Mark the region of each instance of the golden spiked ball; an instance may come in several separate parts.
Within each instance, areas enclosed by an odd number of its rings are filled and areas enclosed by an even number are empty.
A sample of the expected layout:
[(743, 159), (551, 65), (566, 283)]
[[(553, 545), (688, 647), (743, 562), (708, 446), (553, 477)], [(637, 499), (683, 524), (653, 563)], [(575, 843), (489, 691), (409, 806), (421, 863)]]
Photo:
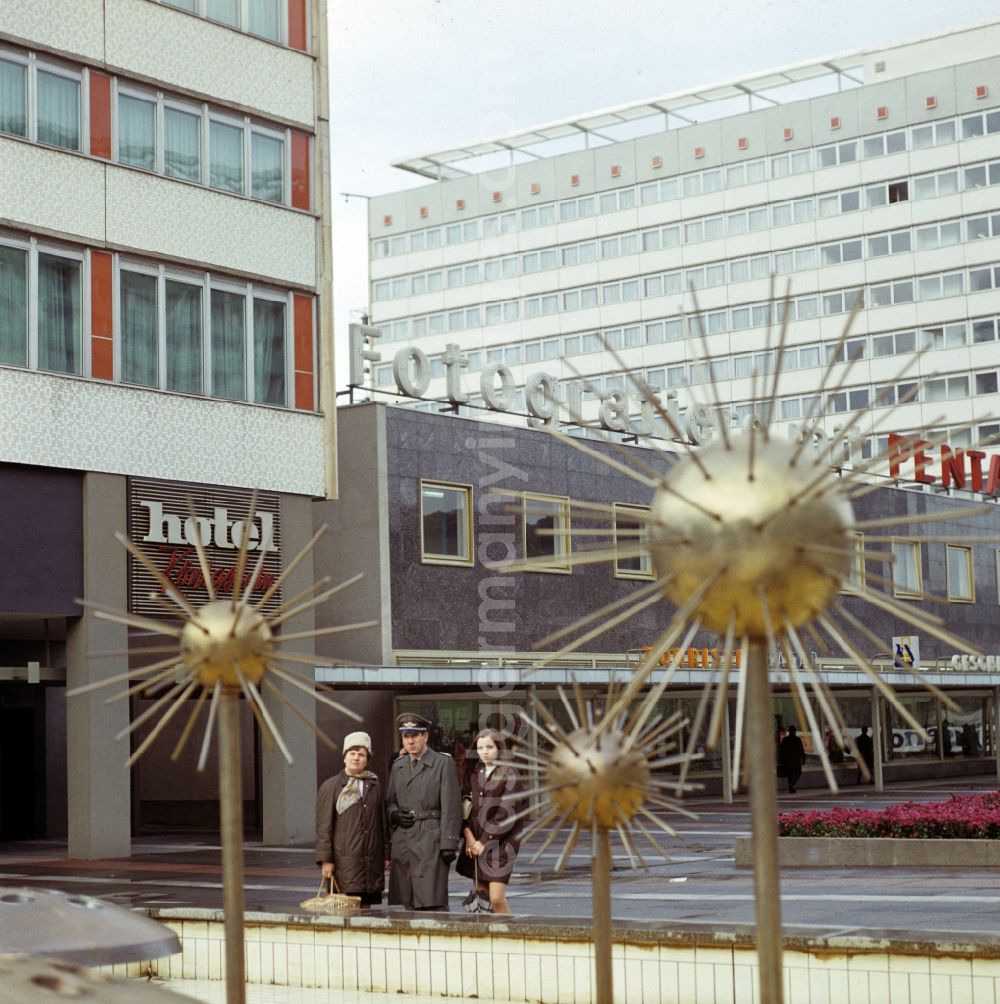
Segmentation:
[[(705, 583), (706, 569), (722, 569), (690, 615), (700, 619), (704, 627), (724, 635), (732, 623), (737, 637), (767, 638), (766, 609), (781, 624), (802, 627), (828, 608), (850, 571), (854, 519), (850, 503), (842, 493), (816, 489), (816, 467), (801, 458), (801, 446), (772, 439), (754, 444), (756, 454), (750, 462), (746, 451), (719, 441), (700, 450), (697, 464), (690, 455), (679, 462), (671, 475), (669, 490), (660, 486), (655, 495), (652, 510), (656, 525), (670, 528), (670, 540), (658, 543), (655, 530), (649, 535), (653, 562), (661, 574), (663, 593), (679, 608)], [(826, 549), (823, 561), (818, 560), (819, 549)]]
[(568, 743), (555, 747), (549, 761), (546, 780), (552, 787), (550, 798), (554, 807), (571, 821), (587, 829), (594, 828), (609, 829), (630, 822), (646, 800), (650, 777), (650, 772), (645, 751), (636, 748), (626, 749), (624, 738), (617, 730), (597, 736), (586, 730), (577, 730), (568, 737)]
[(210, 688), (220, 681), (224, 687), (241, 688), (239, 674), (255, 683), (260, 683), (272, 653), (272, 632), (264, 616), (245, 605), (234, 605), (225, 600), (216, 600), (203, 605), (184, 625), (180, 641), (180, 658), (184, 665), (195, 674), (202, 686)]

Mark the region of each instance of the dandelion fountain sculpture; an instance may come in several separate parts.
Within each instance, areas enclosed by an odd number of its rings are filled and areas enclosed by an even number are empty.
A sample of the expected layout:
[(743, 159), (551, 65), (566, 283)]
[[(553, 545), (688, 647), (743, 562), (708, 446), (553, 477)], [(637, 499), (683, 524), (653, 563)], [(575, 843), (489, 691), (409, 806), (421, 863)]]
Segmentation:
[[(851, 584), (852, 565), (858, 557), (857, 531), (866, 533), (861, 560), (893, 561), (883, 529), (938, 519), (964, 519), (993, 511), (992, 504), (964, 505), (943, 514), (856, 520), (851, 502), (866, 493), (887, 489), (884, 483), (867, 477), (888, 454), (835, 470), (826, 450), (812, 449), (822, 401), (842, 389), (856, 360), (844, 352), (860, 302), (850, 314), (837, 344), (831, 347), (812, 411), (796, 440), (778, 441), (763, 421), (752, 417), (739, 435), (720, 425), (718, 440), (696, 448), (687, 443), (674, 416), (657, 404), (658, 416), (687, 451), (664, 473), (618, 443), (607, 440), (607, 452), (550, 428), (564, 443), (643, 485), (653, 496), (649, 511), (629, 514), (641, 526), (630, 535), (604, 530), (611, 543), (592, 543), (599, 530), (583, 529), (574, 540), (573, 564), (613, 561), (646, 553), (652, 556), (655, 581), (583, 617), (538, 643), (538, 649), (575, 634), (575, 639), (546, 654), (539, 666), (555, 663), (610, 628), (665, 598), (675, 607), (674, 615), (591, 736), (561, 737), (549, 765), (552, 804), (559, 805), (557, 780), (587, 758), (579, 752), (603, 737), (602, 767), (575, 768), (593, 787), (597, 776), (628, 776), (630, 743), (611, 738), (608, 727), (639, 701), (636, 721), (650, 714), (698, 632), (709, 630), (723, 639), (719, 683), (713, 696), (711, 674), (691, 731), (689, 756), (712, 703), (706, 746), (713, 749), (719, 737), (738, 642), (743, 655), (737, 677), (737, 716), (733, 764), (737, 785), (744, 756), (752, 816), (760, 1001), (781, 1004), (783, 997), (774, 738), (769, 653), (780, 654), (790, 676), (796, 712), (816, 736), (826, 724), (840, 746), (858, 755), (837, 702), (809, 656), (810, 640), (823, 649), (837, 648), (858, 667), (908, 724), (924, 735), (924, 731), (861, 649), (870, 642), (879, 651), (885, 644), (841, 601), (844, 588), (870, 605), (967, 652), (977, 647), (951, 633), (943, 619), (900, 602), (887, 591)], [(773, 377), (754, 375), (752, 396), (767, 417), (776, 406), (790, 313), (787, 292), (783, 306), (771, 301), (782, 318)], [(851, 430), (883, 403), (879, 398), (849, 418), (829, 441), (829, 450), (842, 448)], [(653, 392), (606, 342), (604, 347), (648, 402), (658, 401)], [(590, 519), (614, 517), (612, 506), (575, 502)], [(830, 787), (837, 788), (825, 747), (817, 750)], [(919, 383), (900, 402), (880, 415), (881, 426), (920, 389)], [(912, 667), (915, 677), (947, 705), (951, 701)], [(711, 381), (712, 411), (723, 412), (718, 386)], [(642, 693), (665, 660), (663, 677), (644, 698)], [(703, 326), (693, 325), (703, 340), (703, 363), (711, 373)], [(595, 930), (610, 924), (610, 914), (598, 916), (595, 890)], [(628, 812), (630, 797), (619, 795), (618, 813)], [(690, 760), (682, 759), (679, 785), (682, 789)], [(591, 795), (591, 819), (597, 819), (598, 795)], [(594, 425), (571, 413), (570, 420), (582, 426)], [(509, 570), (532, 568), (529, 558)], [(609, 987), (597, 999), (611, 1002)]]
[[(207, 703), (208, 713), (197, 769), (205, 769), (215, 728), (218, 732), (220, 820), (222, 851), (227, 1004), (242, 1004), (245, 1000), (243, 867), (243, 806), (239, 720), (239, 703), (242, 696), (249, 703), (266, 743), (276, 745), (289, 764), (294, 760), (263, 699), (263, 689), (290, 708), (329, 746), (333, 744), (277, 687), (271, 677), (294, 686), (351, 718), (359, 719), (355, 713), (314, 689), (314, 682), (289, 669), (288, 663), (315, 664), (311, 656), (281, 650), (284, 644), (304, 638), (363, 629), (379, 623), (371, 621), (300, 632), (278, 633), (282, 624), (320, 604), (360, 579), (359, 575), (331, 587), (327, 577), (267, 613), (265, 607), (326, 531), (323, 527), (253, 604), (250, 599), (268, 548), (265, 540), (255, 567), (247, 573), (250, 534), (243, 534), (230, 597), (216, 596), (206, 552), (197, 532), (194, 541), (209, 601), (196, 608), (135, 544), (119, 533), (118, 539), (155, 579), (171, 602), (168, 607), (179, 625), (78, 601), (96, 609), (96, 616), (174, 639), (168, 658), (71, 690), (70, 697), (105, 687), (126, 684), (128, 688), (108, 700), (162, 693), (115, 738), (122, 740), (159, 714), (159, 719), (125, 763), (131, 768), (193, 696), (198, 695), (170, 758), (177, 760), (188, 742)], [(249, 525), (256, 516), (256, 494), (249, 506)], [(192, 503), (188, 501), (193, 523), (197, 524)]]

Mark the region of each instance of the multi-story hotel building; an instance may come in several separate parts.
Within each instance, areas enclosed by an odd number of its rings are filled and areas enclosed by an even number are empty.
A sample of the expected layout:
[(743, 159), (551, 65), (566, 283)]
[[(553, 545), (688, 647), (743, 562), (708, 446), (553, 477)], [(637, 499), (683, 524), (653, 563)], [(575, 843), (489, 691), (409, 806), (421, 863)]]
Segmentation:
[[(188, 751), (181, 766), (169, 763), (170, 738), (154, 746), (131, 775), (123, 766), (129, 743), (113, 741), (151, 702), (140, 695), (106, 706), (104, 693), (65, 699), (65, 688), (123, 672), (143, 635), (81, 609), (77, 598), (151, 617), (170, 617), (149, 579), (113, 536), (126, 528), (174, 581), (191, 583), (192, 525), (201, 527), (222, 582), (244, 533), (267, 550), (272, 573), (312, 535), (312, 498), (334, 492), (332, 417), (325, 423), (320, 398), (333, 393), (330, 357), (328, 137), (325, 0), (35, 0), (0, 5), (0, 512), (4, 526), (0, 618), (0, 840), (68, 833), (71, 857), (127, 855), (131, 830), (151, 821), (185, 822), (194, 800), (214, 798), (215, 774), (197, 775)], [(247, 757), (246, 796), (268, 840), (310, 835), (315, 776), (313, 735), (282, 707), (275, 711), (303, 754), (288, 773), (268, 752)], [(251, 488), (260, 488), (258, 520), (246, 527)], [(311, 562), (304, 563), (302, 582), (311, 582)]]
[[(856, 429), (862, 454), (875, 449), (878, 433), (921, 430), (960, 446), (997, 434), (1000, 283), (1000, 22), (880, 49), (841, 55), (539, 126), (398, 162), (434, 182), (370, 201), (371, 325), (380, 330), (365, 380), (375, 390), (398, 394), (392, 359), (404, 347), (422, 350), (427, 365), (404, 352), (402, 371), (422, 397), (483, 403), (484, 396), (517, 413), (546, 405), (540, 371), (560, 381), (557, 396), (594, 417), (601, 395), (613, 427), (621, 427), (621, 400), (608, 396), (625, 390), (634, 422), (649, 427), (623, 371), (640, 374), (682, 417), (698, 403), (735, 425), (745, 420), (774, 371), (786, 290), (788, 327), (773, 421), (787, 425), (823, 411), (829, 433), (866, 404), (874, 410)], [(862, 304), (845, 349), (836, 347), (854, 302)], [(832, 353), (854, 365), (835, 365), (821, 394), (821, 378)]]

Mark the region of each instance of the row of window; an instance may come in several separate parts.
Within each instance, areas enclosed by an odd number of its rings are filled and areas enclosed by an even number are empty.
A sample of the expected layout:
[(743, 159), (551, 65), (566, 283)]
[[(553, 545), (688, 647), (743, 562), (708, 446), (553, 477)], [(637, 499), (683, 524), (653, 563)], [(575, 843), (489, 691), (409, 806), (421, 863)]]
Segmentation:
[[(782, 371), (813, 368), (827, 364), (832, 354), (837, 352), (838, 360), (900, 356), (915, 352), (957, 348), (997, 341), (1000, 318), (993, 316), (852, 338), (845, 345), (814, 343), (785, 347), (782, 358)], [(602, 352), (606, 344), (615, 351), (668, 341), (679, 341), (695, 333), (689, 330), (694, 318), (649, 321), (642, 325), (630, 325), (527, 342), (519, 342), (466, 351), (466, 372), (480, 371), (484, 364), (502, 363), (508, 366), (527, 365)], [(775, 349), (713, 358), (712, 375), (717, 382), (773, 372), (775, 367)], [(647, 383), (658, 388), (683, 386), (708, 382), (704, 362), (679, 362), (673, 366), (652, 368), (643, 375)], [(382, 364), (374, 367), (375, 386), (384, 387), (394, 384), (392, 364)], [(446, 370), (443, 355), (435, 355), (428, 358), (431, 378), (444, 378)], [(620, 380), (619, 376), (608, 376), (607, 380)]]
[[(110, 155), (116, 162), (224, 191), (284, 205), (290, 204), (290, 130), (265, 126), (250, 119), (152, 90), (113, 80), (113, 147)], [(87, 74), (43, 61), (36, 54), (4, 49), (0, 51), (0, 132), (47, 145), (79, 152), (83, 150), (82, 120)]]
[[(471, 306), (412, 318), (412, 336), (438, 335), (596, 307), (684, 294), (682, 271), (676, 270), (659, 274), (599, 284), (534, 296)], [(803, 295), (788, 302), (789, 319), (800, 321), (847, 312), (858, 302), (861, 307), (874, 308), (917, 301), (922, 302), (993, 289), (1000, 286), (1000, 266), (984, 265), (952, 271)], [(767, 301), (719, 308), (690, 316), (688, 323), (700, 331), (710, 334), (740, 331), (768, 324), (774, 314), (781, 318), (786, 305)]]
[(165, 4), (278, 43), (286, 43), (288, 37), (287, 14), (287, 0), (160, 0)]
[[(420, 491), (421, 560), (427, 564), (475, 565), (472, 486), (421, 480)], [(570, 500), (566, 497), (525, 492), (520, 497), (520, 552), (534, 571), (568, 573), (572, 572)], [(615, 502), (612, 507), (612, 522), (608, 535), (619, 554), (611, 565), (616, 578), (652, 579), (656, 576), (647, 549), (649, 507)], [(898, 598), (922, 599), (922, 545), (919, 540), (893, 539), (892, 589)], [(971, 545), (944, 544), (948, 601), (963, 603), (975, 603), (974, 555)], [(855, 534), (855, 556), (844, 590), (852, 592), (866, 588), (866, 566), (863, 534)], [(1000, 572), (1000, 549), (997, 568)]]
[[(930, 250), (961, 243), (964, 239), (971, 242), (1000, 235), (1000, 214), (985, 214), (821, 244), (811, 244), (779, 251), (700, 265), (683, 270), (682, 283), (684, 288), (704, 288), (768, 277), (772, 272), (781, 274), (906, 252)], [(650, 251), (655, 251), (678, 245), (680, 228), (674, 227), (656, 228), (573, 244), (521, 253), (483, 261), (460, 265), (374, 282), (372, 288), (373, 303), (545, 271)], [(1000, 181), (1000, 162), (994, 166), (996, 177)]]
[[(446, 244), (456, 244), (556, 223), (632, 208), (638, 204), (644, 205), (690, 197), (768, 180), (768, 160), (761, 159), (667, 178), (652, 182), (503, 213), (441, 227), (432, 227), (393, 237), (372, 239), (373, 257), (379, 258), (426, 250)], [(909, 143), (905, 129), (770, 157), (770, 176), (776, 179), (858, 160), (954, 142), (960, 130), (961, 139), (969, 139), (1000, 132), (1000, 109), (911, 127)]]
[[(120, 382), (172, 391), (281, 406), (291, 406), (289, 373), (294, 373), (291, 294), (211, 275), (115, 258), (113, 315), (115, 352), (114, 379)], [(86, 290), (88, 286), (88, 253), (42, 243), (33, 237), (20, 243), (6, 239), (0, 245), (0, 364), (66, 374), (89, 375), (85, 316)]]

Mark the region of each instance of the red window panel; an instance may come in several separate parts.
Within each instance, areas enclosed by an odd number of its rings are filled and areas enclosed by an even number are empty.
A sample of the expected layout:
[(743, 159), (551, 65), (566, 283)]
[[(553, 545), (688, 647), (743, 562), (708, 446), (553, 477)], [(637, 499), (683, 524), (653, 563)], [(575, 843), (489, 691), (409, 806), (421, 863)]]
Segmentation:
[(794, 133), (793, 129), (789, 127), (785, 127), (783, 131), (783, 137), (785, 141), (793, 140)]
[(887, 106), (878, 106), (876, 110), (877, 120), (884, 120), (888, 118), (889, 112)]
[(737, 141), (737, 147), (739, 151), (746, 151), (748, 148), (748, 138), (744, 137), (739, 137)]
[(982, 99), (987, 97), (988, 93), (988, 87), (985, 85), (977, 85), (975, 89), (975, 95), (977, 99)]
[(294, 294), (294, 358), (295, 380), (295, 409), (311, 411), (315, 409), (315, 380), (313, 318), (314, 299), (310, 296)]
[(113, 297), (112, 254), (92, 250), (90, 257), (91, 293), (91, 374), (94, 379), (113, 380)]
[(836, 130), (841, 128), (841, 119), (838, 115), (838, 117), (832, 117), (830, 120), (830, 130)]
[(111, 160), (111, 114), (110, 77), (94, 71), (89, 72), (89, 83), (90, 155)]
[(578, 187), (580, 182), (579, 179), (579, 175), (571, 175), (571, 187)]
[(662, 156), (656, 155), (652, 157), (651, 165), (653, 169), (657, 169), (662, 168), (663, 164), (663, 160)]
[(288, 0), (288, 43), (290, 47), (303, 51), (307, 51), (308, 41), (307, 0)]
[(296, 130), (291, 130), (291, 201), (294, 208), (308, 211), (311, 207), (311, 176), (310, 135)]

